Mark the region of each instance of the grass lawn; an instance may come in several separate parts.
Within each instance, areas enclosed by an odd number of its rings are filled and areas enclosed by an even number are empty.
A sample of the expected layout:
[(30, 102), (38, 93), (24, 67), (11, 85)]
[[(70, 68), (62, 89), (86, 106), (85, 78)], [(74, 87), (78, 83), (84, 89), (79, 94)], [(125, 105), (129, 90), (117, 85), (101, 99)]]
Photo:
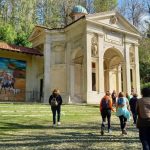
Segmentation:
[(138, 131), (132, 124), (133, 121), (129, 122), (128, 129), (128, 135), (122, 136), (119, 125), (119, 120), (113, 112), (112, 117), (112, 131), (111, 135), (106, 132), (104, 136), (100, 136), (100, 127), (101, 119), (98, 106), (80, 105), (62, 105), (61, 126), (53, 128), (52, 125), (52, 116), (49, 105), (39, 104), (16, 104), (10, 103), (11, 104), (1, 103), (0, 106), (0, 150), (15, 150), (13, 149), (22, 150), (43, 150), (47, 149), (52, 150), (56, 149), (65, 150), (95, 150), (93, 149), (102, 150), (134, 150), (141, 149), (141, 144), (138, 137)]

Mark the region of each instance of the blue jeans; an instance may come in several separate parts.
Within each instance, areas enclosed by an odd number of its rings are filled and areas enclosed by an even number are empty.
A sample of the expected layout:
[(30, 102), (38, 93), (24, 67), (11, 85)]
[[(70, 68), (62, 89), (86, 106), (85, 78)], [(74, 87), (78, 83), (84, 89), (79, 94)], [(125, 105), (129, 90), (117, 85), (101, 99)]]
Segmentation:
[(139, 129), (139, 137), (143, 147), (143, 150), (150, 150), (150, 127), (142, 127), (140, 128)]

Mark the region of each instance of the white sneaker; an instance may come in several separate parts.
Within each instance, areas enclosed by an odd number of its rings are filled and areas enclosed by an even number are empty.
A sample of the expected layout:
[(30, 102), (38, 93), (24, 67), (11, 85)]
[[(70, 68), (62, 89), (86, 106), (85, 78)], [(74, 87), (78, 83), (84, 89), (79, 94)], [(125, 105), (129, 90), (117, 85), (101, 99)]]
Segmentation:
[(108, 133), (112, 133), (112, 130), (108, 129)]
[(58, 125), (61, 125), (61, 122), (58, 122)]

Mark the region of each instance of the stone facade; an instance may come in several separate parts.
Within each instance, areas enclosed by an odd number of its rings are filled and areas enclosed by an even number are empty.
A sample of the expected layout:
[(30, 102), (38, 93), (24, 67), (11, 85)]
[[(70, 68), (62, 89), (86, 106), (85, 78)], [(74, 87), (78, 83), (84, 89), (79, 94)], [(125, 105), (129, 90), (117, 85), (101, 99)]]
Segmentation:
[(97, 104), (106, 91), (108, 90), (111, 92), (116, 89), (117, 92), (122, 91), (131, 93), (131, 88), (134, 88), (136, 92), (140, 95), (140, 86), (139, 67), (138, 44), (138, 39), (140, 38), (140, 34), (137, 29), (133, 26), (123, 17), (117, 12), (104, 12), (106, 13), (101, 13), (83, 16), (79, 19), (64, 28), (56, 29), (51, 29), (41, 26), (35, 26), (32, 34), (29, 39), (33, 43), (33, 47), (39, 50), (45, 56), (38, 60), (35, 67), (36, 79), (35, 87), (37, 87), (40, 91), (40, 81), (43, 80), (43, 94), (42, 101), (47, 104), (49, 96), (54, 88), (58, 88), (60, 90), (63, 97), (64, 103), (68, 103), (85, 102), (89, 104)]

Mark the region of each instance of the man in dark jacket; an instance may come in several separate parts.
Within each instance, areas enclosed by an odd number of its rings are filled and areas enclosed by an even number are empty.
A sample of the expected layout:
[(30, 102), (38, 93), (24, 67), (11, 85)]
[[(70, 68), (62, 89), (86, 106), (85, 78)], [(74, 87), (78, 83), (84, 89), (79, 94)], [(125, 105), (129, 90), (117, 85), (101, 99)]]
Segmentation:
[(136, 124), (137, 116), (136, 107), (137, 99), (137, 95), (138, 94), (134, 93), (132, 98), (131, 98), (129, 102), (130, 106), (130, 109), (132, 113), (134, 123), (133, 121), (133, 124)]
[(53, 126), (56, 126), (56, 111), (57, 113), (57, 121), (58, 125), (62, 124), (60, 122), (60, 115), (62, 102), (62, 98), (59, 93), (59, 90), (58, 89), (54, 89), (52, 94), (49, 99), (49, 103), (51, 106), (51, 108), (53, 116)]
[(150, 88), (143, 88), (142, 91), (142, 95), (143, 97), (137, 101), (136, 109), (137, 111), (138, 117), (137, 124), (137, 128), (139, 128), (139, 136), (142, 143), (143, 149), (144, 150), (150, 150)]

